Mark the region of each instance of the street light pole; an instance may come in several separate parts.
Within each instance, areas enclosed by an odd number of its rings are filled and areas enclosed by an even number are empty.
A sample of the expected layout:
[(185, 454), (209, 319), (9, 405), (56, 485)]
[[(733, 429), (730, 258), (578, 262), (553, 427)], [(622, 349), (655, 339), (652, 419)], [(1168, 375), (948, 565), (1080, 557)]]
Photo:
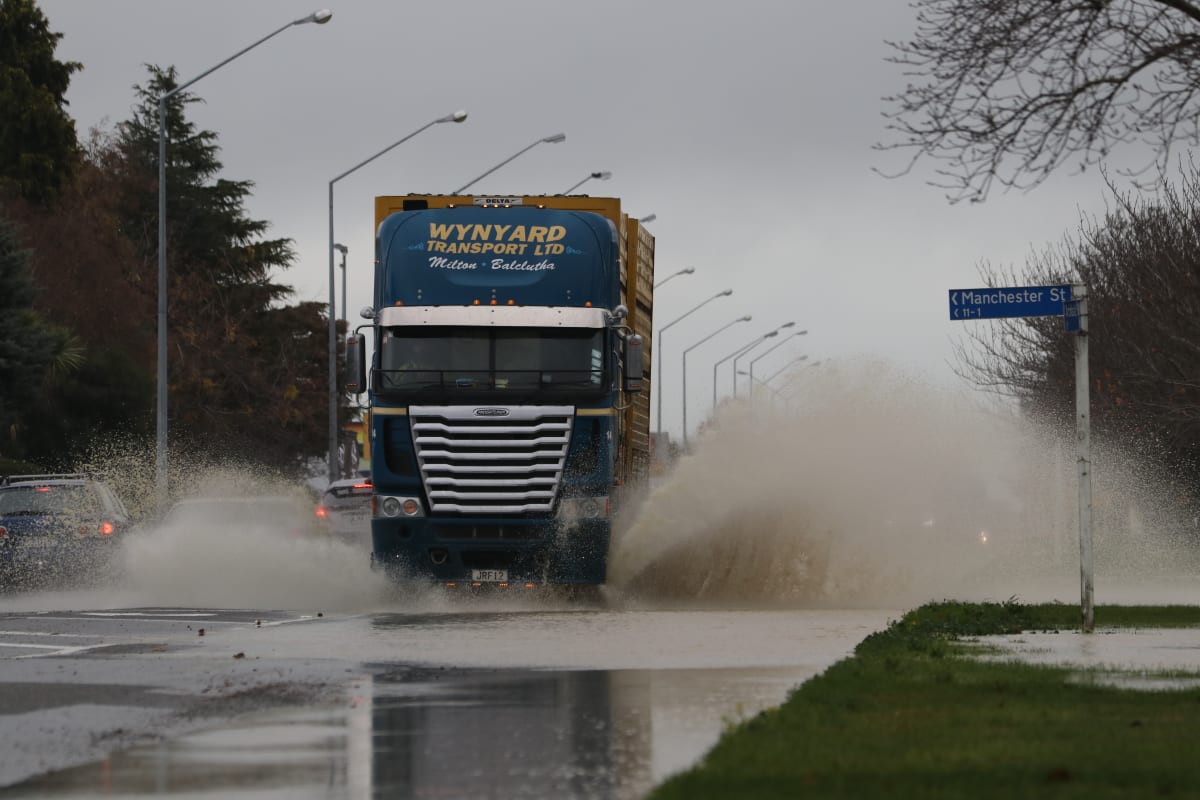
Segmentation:
[[(797, 382), (803, 377), (804, 371), (797, 371), (797, 373), (783, 383), (780, 388), (781, 393), (788, 387), (793, 385), (800, 386)], [(819, 366), (823, 363), (820, 359), (809, 363), (806, 367), (811, 368)], [(790, 399), (796, 392), (792, 392), (785, 395), (786, 399)]]
[(694, 267), (686, 267), (666, 277), (662, 280), (654, 284), (653, 288), (657, 289), (673, 278), (681, 275), (692, 274), (696, 271)]
[(564, 133), (558, 133), (537, 140), (511, 156), (497, 164), (485, 172), (453, 192), (453, 194), (461, 194), (468, 188), (483, 178), (489, 175), (531, 149), (542, 143), (558, 143), (565, 141), (566, 137)]
[(167, 224), (166, 193), (167, 182), (166, 167), (166, 127), (168, 101), (174, 96), (225, 65), (291, 27), (307, 23), (326, 24), (332, 17), (332, 11), (321, 9), (284, 25), (158, 98), (159, 137), (158, 144), (158, 260), (156, 444), (156, 483), (157, 505), (160, 512), (165, 509), (168, 493), (168, 382), (167, 359)]
[(802, 330), (794, 333), (790, 336), (786, 337), (756, 358), (751, 360), (749, 367), (749, 374), (751, 381), (751, 397), (753, 400), (754, 386), (754, 365), (757, 361), (762, 359), (794, 337), (799, 336), (806, 335), (808, 330)]
[(687, 355), (693, 349), (706, 342), (733, 325), (742, 322), (749, 321), (753, 318), (749, 315), (745, 315), (730, 322), (723, 326), (684, 350), (682, 358), (682, 379), (681, 383), (683, 396), (682, 409), (683, 433), (683, 445), (686, 452), (688, 441), (688, 430), (686, 410), (687, 404), (686, 373)]
[(763, 384), (769, 384), (776, 378), (795, 365), (808, 359), (808, 355), (804, 354), (794, 359), (783, 367), (778, 370), (769, 377), (762, 381)]
[(661, 440), (662, 428), (662, 337), (666, 330), (712, 301), (724, 296), (728, 296), (733, 293), (733, 289), (726, 289), (705, 300), (671, 322), (659, 329), (655, 336), (652, 344), (657, 354), (657, 363), (652, 384), (652, 389), (658, 384), (657, 410), (656, 412), (657, 420), (656, 434)]
[(328, 248), (329, 270), (328, 381), (328, 479), (331, 483), (338, 473), (337, 464), (338, 439), (337, 422), (337, 350), (335, 296), (334, 186), (337, 182), (363, 167), (434, 125), (448, 122), (461, 123), (468, 117), (467, 111), (460, 110), (453, 113), (434, 119), (335, 177), (328, 184)]
[(607, 180), (612, 177), (612, 172), (608, 171), (597, 171), (591, 173), (580, 181), (561, 193), (563, 196), (569, 194), (583, 184), (592, 179)]

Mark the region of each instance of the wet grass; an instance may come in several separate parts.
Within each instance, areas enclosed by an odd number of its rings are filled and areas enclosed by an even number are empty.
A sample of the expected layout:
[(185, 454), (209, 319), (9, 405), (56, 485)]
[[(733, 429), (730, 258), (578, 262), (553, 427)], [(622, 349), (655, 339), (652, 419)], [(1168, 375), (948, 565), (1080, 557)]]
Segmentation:
[[(1079, 683), (1079, 670), (970, 658), (965, 640), (992, 634), (1079, 629), (1079, 608), (1067, 605), (1023, 605), (1012, 601), (999, 604), (935, 603), (916, 610), (860, 643), (854, 654), (793, 691), (785, 704), (730, 728), (698, 766), (667, 781), (651, 795), (652, 799), (843, 797), (847, 798), (1200, 797), (1200, 761), (1194, 757), (1200, 738), (1200, 689), (1151, 692)], [(1097, 631), (1104, 627), (1200, 627), (1200, 607), (1097, 607)]]

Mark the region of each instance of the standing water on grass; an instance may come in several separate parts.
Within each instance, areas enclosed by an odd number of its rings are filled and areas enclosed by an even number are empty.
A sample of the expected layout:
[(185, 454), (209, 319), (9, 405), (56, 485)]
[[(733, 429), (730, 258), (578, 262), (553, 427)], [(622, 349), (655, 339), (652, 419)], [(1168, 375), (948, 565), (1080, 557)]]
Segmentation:
[[(688, 599), (723, 603), (899, 606), (944, 599), (1079, 602), (1079, 568), (1076, 463), (1072, 431), (1051, 430), (975, 399), (901, 375), (876, 363), (810, 371), (792, 407), (765, 401), (724, 405), (643, 504), (638, 515), (613, 545), (609, 582), (641, 601)], [(1193, 517), (1162, 480), (1124, 454), (1100, 444), (1093, 448), (1093, 528), (1098, 602), (1178, 602), (1190, 601), (1174, 593), (1199, 560), (1200, 538)]]

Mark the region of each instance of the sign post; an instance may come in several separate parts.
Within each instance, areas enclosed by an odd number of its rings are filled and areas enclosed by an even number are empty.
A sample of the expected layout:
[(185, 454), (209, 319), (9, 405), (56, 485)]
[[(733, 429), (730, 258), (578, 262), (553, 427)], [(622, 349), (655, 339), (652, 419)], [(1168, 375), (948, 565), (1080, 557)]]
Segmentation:
[(1075, 333), (1076, 427), (1082, 631), (1088, 634), (1094, 632), (1094, 580), (1091, 522), (1092, 502), (1091, 479), (1090, 414), (1090, 392), (1088, 362), (1087, 290), (1084, 284), (1025, 287), (995, 287), (949, 290), (950, 320), (959, 320), (1057, 316), (1063, 317), (1065, 330)]
[(1072, 287), (1071, 311), (1078, 312), (1065, 318), (1069, 330), (1075, 330), (1076, 429), (1078, 474), (1078, 515), (1081, 575), (1082, 631), (1089, 633), (1094, 630), (1094, 581), (1091, 521), (1092, 503), (1091, 493), (1090, 386), (1088, 356), (1087, 286), (1077, 284)]

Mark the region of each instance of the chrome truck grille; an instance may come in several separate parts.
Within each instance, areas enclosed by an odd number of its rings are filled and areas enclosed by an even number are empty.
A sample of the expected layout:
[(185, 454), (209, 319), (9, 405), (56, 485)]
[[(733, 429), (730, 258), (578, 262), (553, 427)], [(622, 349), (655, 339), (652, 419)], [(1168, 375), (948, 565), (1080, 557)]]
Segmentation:
[(574, 416), (573, 406), (410, 406), (409, 413), (417, 459), (432, 511), (472, 514), (505, 514), (529, 512), (551, 512), (564, 467)]

